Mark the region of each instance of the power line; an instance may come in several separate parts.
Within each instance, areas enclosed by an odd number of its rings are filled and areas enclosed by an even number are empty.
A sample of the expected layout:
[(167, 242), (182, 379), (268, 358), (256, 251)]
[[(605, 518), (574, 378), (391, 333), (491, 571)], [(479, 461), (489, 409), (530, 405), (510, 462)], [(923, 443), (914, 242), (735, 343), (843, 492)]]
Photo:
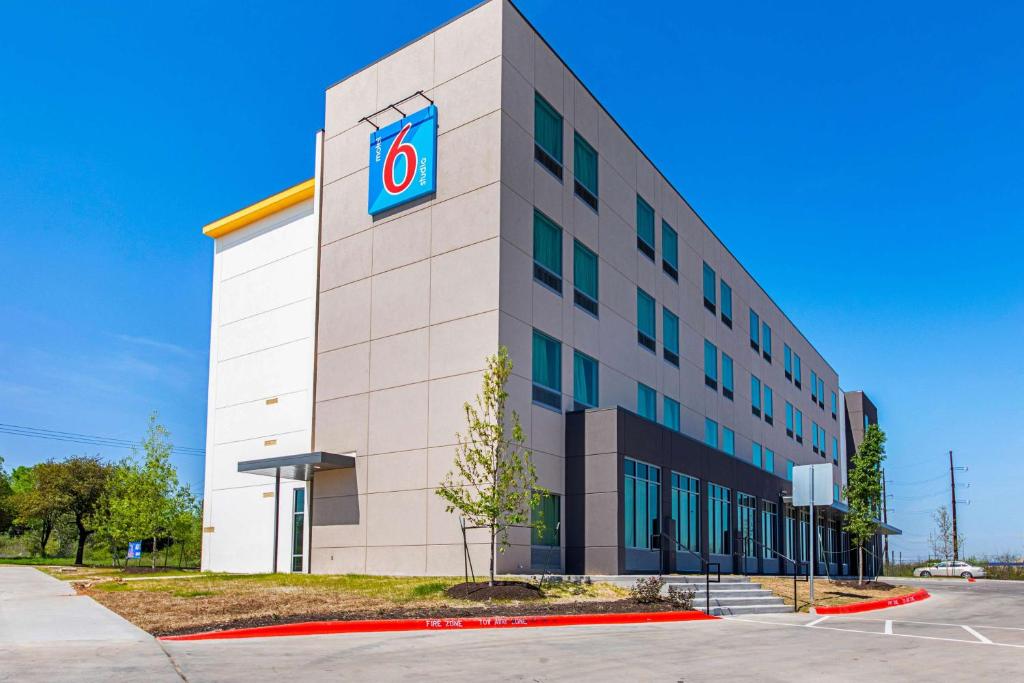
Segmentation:
[[(12, 424), (0, 423), (0, 434), (4, 434), (87, 445), (128, 449), (133, 450), (143, 447), (140, 442), (117, 438), (30, 427)], [(205, 450), (199, 448), (179, 446), (172, 446), (172, 452), (181, 454), (201, 457), (205, 455)]]

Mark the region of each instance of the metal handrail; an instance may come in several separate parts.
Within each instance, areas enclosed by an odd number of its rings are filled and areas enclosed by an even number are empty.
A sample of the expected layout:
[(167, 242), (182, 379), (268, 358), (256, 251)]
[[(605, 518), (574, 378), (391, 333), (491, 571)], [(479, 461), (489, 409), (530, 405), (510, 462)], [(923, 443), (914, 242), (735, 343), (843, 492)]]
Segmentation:
[[(763, 549), (770, 551), (780, 558), (789, 562), (793, 565), (793, 603), (795, 612), (799, 612), (798, 601), (798, 597), (797, 578), (799, 574), (799, 566), (801, 563), (774, 549), (757, 540), (756, 538), (743, 536), (738, 536), (735, 540), (745, 542), (748, 540), (759, 546)], [(745, 556), (741, 555), (741, 559), (745, 559)]]
[(710, 569), (713, 564), (716, 568), (716, 578), (715, 583), (721, 583), (721, 567), (719, 562), (711, 562), (704, 559), (702, 555), (680, 544), (677, 539), (667, 532), (663, 530), (659, 530), (659, 535), (668, 539), (676, 550), (684, 550), (699, 559), (705, 574), (705, 586), (706, 614), (710, 615)]

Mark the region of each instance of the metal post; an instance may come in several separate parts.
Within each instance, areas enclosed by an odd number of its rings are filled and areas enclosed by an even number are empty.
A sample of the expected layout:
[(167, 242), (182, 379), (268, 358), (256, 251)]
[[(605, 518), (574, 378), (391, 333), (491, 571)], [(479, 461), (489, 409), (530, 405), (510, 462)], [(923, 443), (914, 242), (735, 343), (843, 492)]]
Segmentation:
[(273, 555), (272, 572), (276, 574), (278, 571), (278, 554), (279, 532), (279, 509), (280, 487), (280, 468), (276, 468), (275, 480), (274, 503), (274, 523), (273, 546)]
[(312, 574), (312, 543), (313, 521), (313, 513), (314, 475), (311, 475), (309, 483), (307, 510), (308, 538), (307, 545), (308, 545), (307, 554), (307, 574)]
[(956, 504), (957, 505), (955, 475), (953, 460), (953, 453), (950, 449), (949, 454), (950, 469), (951, 487), (952, 519), (952, 539), (953, 561), (958, 561), (957, 515)]
[(815, 530), (815, 517), (813, 499), (814, 501), (814, 479), (812, 475), (811, 482), (810, 526), (810, 552), (809, 575), (809, 591), (810, 607), (814, 608), (814, 582), (816, 555), (816, 550), (815, 539), (816, 535)]
[(706, 568), (706, 583), (705, 587), (706, 607), (706, 614), (710, 615), (710, 562)]

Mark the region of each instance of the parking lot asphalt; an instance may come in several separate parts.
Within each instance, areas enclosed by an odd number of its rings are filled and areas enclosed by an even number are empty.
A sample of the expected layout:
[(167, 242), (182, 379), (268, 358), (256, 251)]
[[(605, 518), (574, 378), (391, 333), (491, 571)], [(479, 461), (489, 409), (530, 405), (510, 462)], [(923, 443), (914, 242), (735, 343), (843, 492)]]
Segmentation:
[(933, 596), (928, 600), (890, 609), (847, 616), (775, 614), (686, 623), (619, 626), (588, 626), (465, 631), (390, 633), (203, 641), (158, 642), (86, 597), (72, 595), (67, 585), (28, 568), (0, 568), (0, 680), (25, 681), (87, 680), (252, 681), (300, 678), (305, 681), (479, 680), (700, 681), (745, 680), (768, 681), (935, 681), (1024, 680), (1024, 583), (930, 579), (897, 581), (926, 587)]
[(979, 581), (973, 584), (935, 579), (912, 582), (927, 587), (933, 597), (918, 603), (859, 615), (826, 617), (804, 614), (763, 615), (706, 622), (633, 626), (596, 626), (432, 633), (426, 632), (164, 643), (187, 680), (244, 681), (262, 676), (296, 674), (307, 680), (474, 680), (707, 681), (718, 680), (797, 681), (829, 679), (837, 681), (1024, 680), (1024, 584)]

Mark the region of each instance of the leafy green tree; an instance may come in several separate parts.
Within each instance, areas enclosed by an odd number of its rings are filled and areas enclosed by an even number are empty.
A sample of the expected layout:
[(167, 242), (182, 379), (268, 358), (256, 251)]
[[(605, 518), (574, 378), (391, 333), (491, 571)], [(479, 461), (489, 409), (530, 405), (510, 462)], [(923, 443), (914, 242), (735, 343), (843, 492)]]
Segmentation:
[(77, 536), (75, 563), (82, 565), (86, 541), (95, 531), (94, 516), (111, 471), (111, 466), (101, 461), (98, 457), (76, 456), (56, 464), (52, 472), (53, 480), (52, 485), (62, 508), (73, 520)]
[(851, 541), (858, 547), (858, 583), (863, 584), (864, 546), (876, 533), (882, 502), (882, 464), (885, 459), (885, 434), (878, 425), (873, 424), (869, 426), (860, 447), (852, 458), (848, 484), (845, 488), (845, 493), (849, 507), (843, 526), (849, 534)]
[(156, 567), (156, 551), (158, 538), (169, 534), (175, 512), (175, 494), (178, 488), (177, 472), (170, 461), (172, 447), (168, 430), (158, 422), (156, 413), (150, 416), (146, 436), (142, 443), (142, 459), (128, 458), (117, 465), (110, 474), (107, 487), (97, 507), (96, 526), (110, 546), (116, 559), (130, 541), (149, 537), (153, 540), (152, 567)]
[[(530, 521), (530, 510), (538, 505), (544, 491), (536, 486), (537, 478), (530, 451), (524, 447), (524, 435), (517, 412), (506, 413), (507, 392), (505, 386), (511, 374), (512, 364), (507, 348), (502, 345), (496, 355), (487, 357), (481, 393), (476, 396), (474, 406), (468, 402), (464, 404), (467, 427), (466, 435), (458, 434), (453, 470), (447, 473), (436, 492), (446, 503), (448, 513), (458, 510), (471, 526), (488, 528), (490, 543), (489, 585), (494, 585), (496, 552), (504, 552), (508, 545), (508, 528), (515, 526), (526, 526)], [(541, 528), (543, 521), (534, 524)]]
[(22, 466), (15, 469), (12, 473), (12, 490), (11, 503), (15, 514), (14, 523), (23, 528), (34, 532), (40, 556), (44, 558), (51, 534), (67, 511), (64, 498), (60, 489), (59, 464), (51, 460), (28, 467)]
[(11, 485), (10, 476), (6, 471), (3, 465), (5, 459), (0, 455), (0, 533), (5, 533), (10, 530), (14, 519), (14, 511), (11, 502), (11, 497), (13, 493)]
[(200, 545), (202, 524), (202, 503), (193, 494), (188, 484), (187, 484), (180, 487), (175, 495), (174, 510), (170, 527), (170, 532), (178, 551), (178, 563), (179, 569), (186, 557), (186, 552)]

